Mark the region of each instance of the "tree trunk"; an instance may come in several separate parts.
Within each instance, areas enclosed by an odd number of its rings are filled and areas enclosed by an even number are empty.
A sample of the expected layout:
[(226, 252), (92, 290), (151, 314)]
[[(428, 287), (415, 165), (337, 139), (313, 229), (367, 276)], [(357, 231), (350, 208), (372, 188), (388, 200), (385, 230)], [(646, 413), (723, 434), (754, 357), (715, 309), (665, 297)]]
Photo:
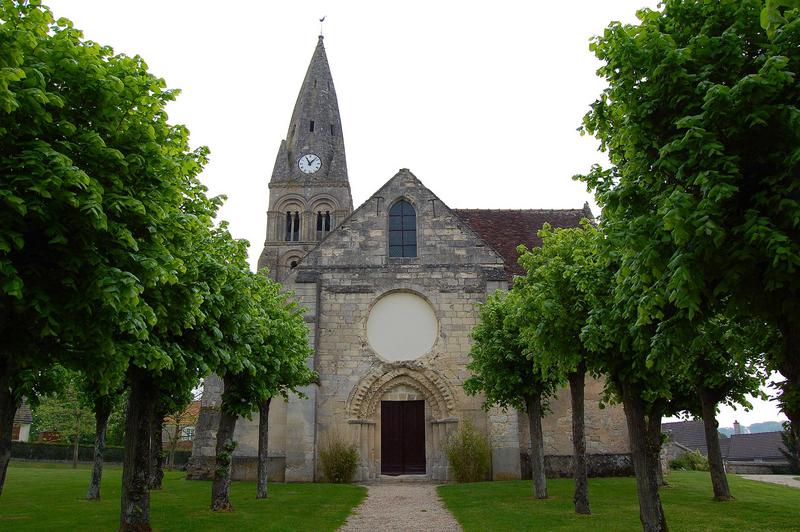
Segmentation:
[(789, 429), (793, 434), (795, 441), (800, 442), (800, 325), (791, 322), (786, 318), (779, 323), (779, 327), (784, 340), (785, 350), (782, 359), (782, 363), (778, 365), (780, 373), (786, 380), (782, 386), (782, 391), (779, 399), (783, 411), (790, 423)]
[(75, 429), (73, 445), (73, 456), (72, 465), (73, 469), (77, 469), (79, 458), (80, 432), (80, 415), (76, 410), (75, 415)]
[(163, 466), (164, 458), (163, 449), (162, 432), (164, 413), (161, 409), (154, 409), (153, 413), (150, 420), (150, 464), (149, 487), (152, 490), (158, 490), (162, 489), (163, 475), (164, 477)]
[(569, 374), (569, 380), (571, 396), (572, 418), (572, 437), (573, 443), (575, 488), (573, 500), (575, 507), (575, 512), (581, 514), (591, 514), (588, 497), (588, 473), (586, 451), (584, 402), (585, 377), (586, 367), (585, 362), (581, 362), (575, 372)]
[(268, 497), (268, 419), (271, 397), (259, 403), (259, 424), (258, 447), (258, 469), (257, 490), (256, 499), (264, 499)]
[[(640, 519), (644, 532), (666, 532), (668, 528), (659, 495), (656, 468), (660, 467), (659, 462), (660, 440), (660, 416), (658, 412), (651, 413), (650, 419), (647, 419), (644, 402), (637, 390), (633, 390), (628, 386), (622, 386), (623, 404), (626, 417), (632, 460), (636, 478), (637, 492), (640, 509)], [(652, 434), (652, 428), (655, 422), (658, 426), (657, 434)]]
[(119, 530), (126, 532), (150, 531), (149, 467), (150, 463), (150, 419), (154, 401), (157, 399), (151, 379), (144, 371), (134, 368), (130, 372), (131, 389), (128, 405), (126, 419), (120, 525)]
[(170, 444), (169, 454), (168, 461), (168, 468), (171, 472), (174, 468), (174, 464), (175, 456), (178, 440), (176, 439), (171, 439)]
[(718, 428), (718, 424), (716, 418), (716, 410), (717, 400), (709, 390), (700, 387), (698, 392), (704, 424), (708, 461), (714, 496), (715, 500), (728, 500), (732, 499), (724, 468), (724, 464), (720, 447)]
[(531, 458), (534, 496), (538, 499), (545, 499), (548, 497), (547, 490), (547, 484), (544, 463), (543, 438), (541, 421), (542, 417), (542, 411), (541, 396), (530, 396), (525, 398), (526, 408), (528, 413), (530, 428), (531, 450)]
[(16, 411), (22, 402), (15, 400), (11, 385), (7, 378), (0, 377), (0, 494), (1, 496), (6, 477), (7, 471), (11, 456), (11, 442), (13, 427), (13, 422)]
[(233, 511), (229, 498), (229, 492), (231, 479), (232, 455), (236, 445), (233, 437), (237, 416), (227, 411), (226, 405), (222, 404), (216, 444), (216, 465), (212, 485), (212, 497), (211, 510), (216, 511)]
[(90, 484), (87, 491), (86, 500), (100, 500), (100, 492), (103, 464), (103, 459), (106, 435), (109, 417), (111, 412), (112, 400), (107, 396), (96, 398), (94, 405), (96, 424), (92, 474)]

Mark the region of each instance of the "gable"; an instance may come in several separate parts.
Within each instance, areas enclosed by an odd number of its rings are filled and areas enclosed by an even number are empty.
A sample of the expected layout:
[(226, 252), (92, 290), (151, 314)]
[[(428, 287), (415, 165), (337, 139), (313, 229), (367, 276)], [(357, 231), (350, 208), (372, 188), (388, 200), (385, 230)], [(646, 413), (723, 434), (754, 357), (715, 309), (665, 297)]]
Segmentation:
[[(334, 267), (379, 266), (394, 264), (406, 264), (440, 266), (446, 264), (482, 265), (496, 268), (504, 264), (504, 259), (432, 192), (426, 187), (407, 169), (402, 169), (348, 217), (303, 259), (301, 267)], [(412, 258), (389, 257), (388, 233), (390, 207), (403, 198), (415, 208), (416, 220), (417, 257)]]

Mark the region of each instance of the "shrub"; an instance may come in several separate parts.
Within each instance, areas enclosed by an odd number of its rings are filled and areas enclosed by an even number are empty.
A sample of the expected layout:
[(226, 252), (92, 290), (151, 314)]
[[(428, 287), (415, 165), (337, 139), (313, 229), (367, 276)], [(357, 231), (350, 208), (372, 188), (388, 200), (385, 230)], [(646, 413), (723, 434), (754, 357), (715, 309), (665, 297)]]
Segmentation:
[(472, 423), (466, 421), (459, 430), (450, 436), (444, 447), (445, 452), (453, 471), (456, 482), (477, 482), (485, 479), (490, 467), (490, 448), (488, 442), (484, 436), (478, 433)]
[(349, 444), (344, 442), (336, 433), (328, 436), (320, 451), (320, 459), (324, 477), (328, 482), (337, 483), (350, 483), (354, 476), (358, 466), (359, 460), (359, 456), (357, 448), (355, 444)]
[(708, 459), (696, 450), (684, 454), (675, 459), (670, 461), (669, 464), (670, 469), (675, 470), (680, 470), (691, 471), (689, 470), (705, 471), (709, 471)]

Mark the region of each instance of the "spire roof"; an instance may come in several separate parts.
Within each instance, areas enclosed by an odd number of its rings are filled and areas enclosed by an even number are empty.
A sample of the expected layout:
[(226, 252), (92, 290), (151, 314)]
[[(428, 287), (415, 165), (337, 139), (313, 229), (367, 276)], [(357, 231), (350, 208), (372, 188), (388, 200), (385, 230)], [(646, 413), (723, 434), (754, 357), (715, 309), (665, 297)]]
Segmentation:
[[(335, 89), (323, 41), (324, 37), (320, 35), (296, 101), (285, 140), (281, 145), (272, 178), (272, 182), (298, 180), (323, 180), (347, 182), (348, 179), (340, 115)], [(317, 172), (306, 174), (299, 170), (298, 162), (301, 158), (312, 154), (318, 156), (322, 164)]]

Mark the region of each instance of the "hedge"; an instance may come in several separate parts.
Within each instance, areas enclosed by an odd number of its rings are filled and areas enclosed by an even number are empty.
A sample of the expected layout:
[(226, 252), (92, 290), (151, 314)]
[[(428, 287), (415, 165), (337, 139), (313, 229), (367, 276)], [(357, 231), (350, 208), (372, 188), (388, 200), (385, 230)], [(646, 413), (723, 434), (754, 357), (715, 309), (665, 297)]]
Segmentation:
[[(13, 441), (11, 458), (38, 461), (60, 461), (71, 462), (73, 457), (73, 446), (69, 444), (29, 442), (21, 442)], [(124, 446), (106, 446), (104, 454), (104, 463), (123, 463)], [(79, 462), (91, 462), (93, 459), (94, 447), (89, 445), (79, 445)], [(175, 450), (175, 465), (183, 467), (191, 455), (191, 451), (185, 450)]]

